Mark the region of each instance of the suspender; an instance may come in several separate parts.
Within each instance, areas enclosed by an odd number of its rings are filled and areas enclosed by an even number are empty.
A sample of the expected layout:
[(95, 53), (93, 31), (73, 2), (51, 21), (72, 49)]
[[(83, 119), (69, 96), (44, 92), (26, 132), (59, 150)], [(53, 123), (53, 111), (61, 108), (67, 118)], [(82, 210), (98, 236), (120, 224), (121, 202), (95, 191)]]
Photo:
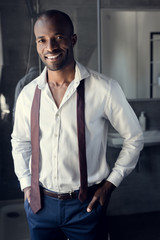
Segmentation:
[(33, 100), (31, 111), (31, 137), (32, 153), (31, 172), (31, 188), (30, 205), (34, 213), (38, 212), (40, 210), (41, 206), (40, 192), (39, 183), (39, 163), (40, 155), (39, 136), (39, 116), (40, 104), (41, 90), (40, 90), (37, 85), (35, 92), (35, 94)]
[[(40, 102), (41, 90), (40, 90), (37, 85), (35, 92), (32, 105), (31, 112), (31, 138), (32, 152), (31, 175), (31, 194), (30, 205), (34, 213), (38, 212), (41, 208), (40, 190), (39, 185), (39, 161), (40, 157), (39, 134), (39, 118)], [(80, 201), (84, 201), (86, 199), (87, 195), (87, 168), (86, 153), (85, 130), (85, 87), (84, 80), (81, 80), (81, 81), (77, 89), (77, 135), (78, 139), (79, 157), (80, 180), (80, 188), (79, 195), (78, 197)]]
[(77, 89), (77, 128), (78, 138), (79, 156), (79, 160), (80, 176), (80, 180), (81, 186), (80, 184), (79, 200), (83, 202), (86, 199), (87, 195), (87, 189), (88, 185), (87, 180), (87, 170), (86, 151), (85, 130), (85, 87), (84, 82), (85, 82), (84, 80), (80, 82), (80, 84)]

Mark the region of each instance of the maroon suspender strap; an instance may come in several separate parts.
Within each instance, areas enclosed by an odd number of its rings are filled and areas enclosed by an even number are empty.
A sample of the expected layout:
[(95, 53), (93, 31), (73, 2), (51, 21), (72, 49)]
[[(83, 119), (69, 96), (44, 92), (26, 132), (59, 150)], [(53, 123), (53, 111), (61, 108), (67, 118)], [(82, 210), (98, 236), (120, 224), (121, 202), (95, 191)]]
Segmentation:
[(41, 208), (40, 188), (39, 187), (39, 162), (40, 156), (39, 137), (39, 116), (40, 102), (41, 90), (40, 90), (37, 85), (35, 92), (32, 105), (31, 112), (31, 139), (32, 153), (31, 172), (31, 188), (30, 205), (34, 213), (38, 212)]
[[(40, 102), (41, 90), (40, 90), (37, 85), (35, 92), (32, 105), (31, 112), (31, 139), (32, 151), (31, 174), (31, 190), (30, 205), (34, 213), (37, 213), (41, 208), (40, 188), (39, 187), (39, 163), (40, 155), (39, 132), (39, 116)], [(78, 139), (79, 157), (80, 179), (80, 189), (78, 198), (82, 203), (87, 197), (87, 190), (88, 186), (87, 179), (87, 169), (86, 152), (85, 129), (85, 89), (84, 80), (81, 80), (80, 84), (77, 89), (77, 133)]]
[(88, 187), (87, 178), (87, 168), (86, 153), (86, 149), (85, 130), (85, 87), (84, 80), (81, 80), (80, 84), (77, 89), (77, 125), (78, 139), (79, 155), (79, 159), (80, 177), (80, 189), (78, 198), (82, 203), (87, 197), (87, 191)]

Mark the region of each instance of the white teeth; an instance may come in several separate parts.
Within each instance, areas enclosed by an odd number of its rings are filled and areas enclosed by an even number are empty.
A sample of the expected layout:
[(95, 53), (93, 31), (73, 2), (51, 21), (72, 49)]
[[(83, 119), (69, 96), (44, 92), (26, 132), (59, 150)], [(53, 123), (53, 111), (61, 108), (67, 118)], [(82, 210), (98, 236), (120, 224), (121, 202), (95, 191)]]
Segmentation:
[(46, 58), (50, 59), (54, 59), (60, 55), (55, 55), (57, 56), (49, 56)]

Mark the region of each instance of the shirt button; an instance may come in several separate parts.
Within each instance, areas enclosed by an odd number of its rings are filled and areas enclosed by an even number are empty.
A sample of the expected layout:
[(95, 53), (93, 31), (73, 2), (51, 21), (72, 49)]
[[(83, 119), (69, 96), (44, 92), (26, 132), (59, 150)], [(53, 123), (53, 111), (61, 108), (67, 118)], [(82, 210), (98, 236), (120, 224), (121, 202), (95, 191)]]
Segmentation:
[(55, 114), (57, 115), (55, 116), (58, 121), (60, 117), (59, 114)]

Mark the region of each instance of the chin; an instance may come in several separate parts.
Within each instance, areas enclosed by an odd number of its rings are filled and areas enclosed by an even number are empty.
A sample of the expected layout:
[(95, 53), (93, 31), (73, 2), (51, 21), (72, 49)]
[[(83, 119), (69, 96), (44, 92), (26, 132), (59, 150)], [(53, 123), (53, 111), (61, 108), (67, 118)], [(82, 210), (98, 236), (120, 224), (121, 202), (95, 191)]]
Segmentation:
[(58, 65), (59, 64), (52, 66), (54, 65), (46, 65), (49, 70), (54, 71), (62, 70), (63, 69), (68, 65), (67, 62), (64, 62), (62, 63)]

